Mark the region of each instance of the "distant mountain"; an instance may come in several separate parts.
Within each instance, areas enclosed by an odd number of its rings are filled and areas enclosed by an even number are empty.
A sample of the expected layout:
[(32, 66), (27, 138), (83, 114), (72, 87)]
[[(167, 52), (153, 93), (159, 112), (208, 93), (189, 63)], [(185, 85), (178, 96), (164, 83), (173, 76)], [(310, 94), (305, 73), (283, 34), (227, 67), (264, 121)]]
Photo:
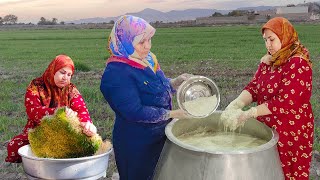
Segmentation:
[(79, 19), (80, 20), (68, 21), (65, 23), (69, 23), (80, 24), (85, 23), (83, 24), (92, 23), (105, 23), (103, 22), (107, 23), (111, 21), (111, 20), (115, 20), (118, 18), (116, 17), (109, 17), (105, 18), (99, 17), (95, 17), (95, 18)]
[(194, 20), (198, 17), (205, 17), (210, 16), (216, 12), (219, 12), (223, 14), (226, 14), (231, 11), (229, 11), (212, 9), (197, 9), (177, 10), (170, 11), (165, 13), (163, 12), (151, 9), (149, 9), (149, 8), (137, 13), (127, 13), (129, 14), (140, 17), (144, 19), (149, 22), (161, 21), (166, 22), (173, 22), (185, 20)]
[[(142, 18), (149, 22), (154, 22), (158, 21), (167, 22), (173, 22), (185, 20), (194, 20), (198, 17), (205, 17), (210, 16), (216, 12), (223, 13), (221, 14), (226, 14), (230, 12), (230, 10), (226, 10), (206, 9), (198, 9), (176, 10), (171, 11), (167, 12), (163, 12), (156, 10), (148, 8), (139, 12), (133, 13), (127, 13), (126, 15), (130, 14), (131, 15), (137, 16)], [(73, 23), (77, 24), (86, 23), (101, 23), (105, 22), (107, 23), (113, 20), (113, 21), (117, 20), (120, 16), (116, 16), (118, 17), (108, 17), (104, 18), (100, 17), (83, 19), (66, 22), (69, 23)]]
[[(127, 13), (126, 15), (130, 14), (131, 15), (137, 16), (142, 18), (149, 22), (154, 22), (158, 21), (167, 22), (173, 22), (185, 20), (194, 20), (199, 17), (206, 17), (210, 16), (216, 12), (218, 12), (222, 14), (227, 14), (233, 10), (228, 10), (206, 9), (196, 9), (178, 10), (174, 10), (167, 12), (163, 12), (156, 10), (148, 8), (139, 12), (131, 13)], [(113, 20), (113, 21), (117, 20), (120, 16), (116, 16), (118, 17), (104, 17), (106, 18), (101, 17), (89, 18), (71, 21), (66, 22), (68, 23), (73, 23), (77, 24), (86, 23), (107, 23)], [(275, 9), (280, 6), (258, 6), (256, 7), (243, 7), (235, 9), (237, 10), (251, 10), (258, 11), (271, 10)], [(305, 5), (309, 3), (304, 3), (302, 4), (298, 4), (297, 6)], [(320, 4), (320, 0), (319, 2), (313, 2)]]

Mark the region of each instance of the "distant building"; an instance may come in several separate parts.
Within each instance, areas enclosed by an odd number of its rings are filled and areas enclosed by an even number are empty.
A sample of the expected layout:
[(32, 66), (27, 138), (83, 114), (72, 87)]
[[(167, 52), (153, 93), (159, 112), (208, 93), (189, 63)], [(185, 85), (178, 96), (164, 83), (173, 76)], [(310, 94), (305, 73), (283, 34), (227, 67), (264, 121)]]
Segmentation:
[[(317, 13), (308, 12), (309, 7), (307, 6), (296, 6), (292, 5), (294, 6), (279, 7), (277, 8), (260, 11), (248, 10), (248, 13), (245, 14), (241, 16), (232, 16), (210, 17), (206, 17), (196, 18), (196, 24), (204, 24), (208, 25), (213, 24), (213, 25), (226, 24), (245, 24), (264, 23), (268, 21), (270, 19), (276, 17), (283, 17), (287, 19), (291, 22), (302, 22), (319, 21), (320, 19), (320, 15)], [(313, 11), (318, 12), (316, 8), (320, 8), (320, 6), (316, 6)]]
[(270, 9), (266, 10), (259, 11), (257, 12), (261, 15), (272, 15), (276, 14), (276, 9)]
[(293, 7), (278, 7), (276, 10), (276, 14), (299, 14), (308, 13), (308, 6), (295, 6)]
[(320, 18), (320, 14), (311, 14), (310, 19), (313, 20), (319, 20)]

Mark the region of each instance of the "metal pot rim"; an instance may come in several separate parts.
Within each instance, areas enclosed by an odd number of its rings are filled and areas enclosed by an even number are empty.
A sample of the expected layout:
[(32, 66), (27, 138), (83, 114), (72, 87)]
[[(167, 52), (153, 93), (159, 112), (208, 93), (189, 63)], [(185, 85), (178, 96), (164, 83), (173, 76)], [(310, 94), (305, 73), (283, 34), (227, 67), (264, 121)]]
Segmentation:
[(90, 156), (83, 157), (77, 158), (67, 158), (63, 159), (47, 158), (41, 158), (29, 156), (24, 153), (25, 152), (30, 149), (31, 151), (31, 148), (29, 144), (28, 145), (22, 146), (22, 147), (18, 149), (18, 154), (24, 158), (33, 160), (38, 161), (43, 161), (60, 162), (67, 162), (82, 161), (95, 159), (100, 158), (104, 156), (108, 156), (113, 150), (113, 148), (112, 148), (108, 151), (102, 154)]

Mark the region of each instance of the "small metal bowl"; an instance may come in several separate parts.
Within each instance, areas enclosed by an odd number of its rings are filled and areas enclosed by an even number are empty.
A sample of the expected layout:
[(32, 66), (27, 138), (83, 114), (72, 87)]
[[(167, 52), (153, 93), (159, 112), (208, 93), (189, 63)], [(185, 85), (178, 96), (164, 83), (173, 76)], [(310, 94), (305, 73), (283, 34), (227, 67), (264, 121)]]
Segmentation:
[(219, 105), (220, 101), (220, 95), (219, 90), (215, 83), (210, 79), (206, 77), (202, 76), (192, 76), (192, 77), (183, 82), (179, 87), (177, 91), (177, 100), (179, 107), (185, 111), (193, 117), (197, 118), (201, 118), (206, 117), (212, 114), (216, 110)]

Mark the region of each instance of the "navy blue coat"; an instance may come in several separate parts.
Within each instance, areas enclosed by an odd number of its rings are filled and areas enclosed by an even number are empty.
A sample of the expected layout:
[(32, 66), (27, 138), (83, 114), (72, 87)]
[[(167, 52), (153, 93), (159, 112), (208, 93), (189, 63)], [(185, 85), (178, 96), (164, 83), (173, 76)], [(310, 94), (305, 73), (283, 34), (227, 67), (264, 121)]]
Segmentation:
[(110, 62), (106, 67), (103, 75), (101, 81), (100, 89), (116, 116), (113, 130), (112, 139), (117, 166), (121, 180), (147, 180), (152, 179), (154, 171), (166, 138), (165, 133), (165, 126), (170, 122), (167, 118), (167, 112), (172, 109), (171, 102), (171, 98), (174, 91), (170, 85), (169, 79), (165, 77), (164, 73), (160, 68), (154, 73), (149, 67), (143, 68), (138, 68), (122, 62)]

